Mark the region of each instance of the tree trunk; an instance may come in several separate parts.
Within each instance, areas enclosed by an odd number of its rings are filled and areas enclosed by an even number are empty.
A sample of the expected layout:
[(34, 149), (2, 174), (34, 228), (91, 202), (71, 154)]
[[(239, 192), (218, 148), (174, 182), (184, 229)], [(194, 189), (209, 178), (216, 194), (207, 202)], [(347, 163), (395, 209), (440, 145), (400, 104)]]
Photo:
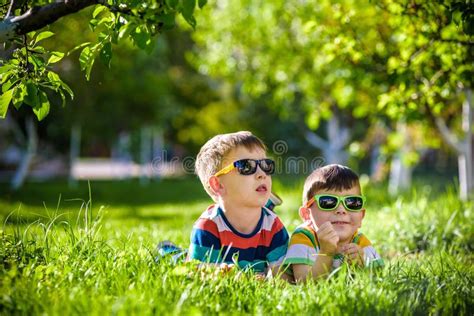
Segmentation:
[(23, 184), (25, 180), (28, 173), (31, 162), (35, 155), (37, 148), (38, 137), (37, 136), (35, 124), (33, 119), (30, 115), (26, 121), (26, 131), (28, 140), (27, 147), (20, 164), (12, 180), (11, 185), (12, 190), (18, 190)]
[(152, 148), (152, 174), (154, 180), (160, 180), (160, 164), (164, 163), (167, 157), (164, 148), (163, 131), (154, 127), (153, 131)]
[(464, 136), (462, 140), (458, 140), (456, 136), (452, 133), (441, 118), (434, 116), (428, 106), (428, 112), (445, 143), (451, 147), (458, 154), (458, 166), (459, 188), (460, 199), (465, 200), (469, 199), (470, 195), (474, 195), (474, 161), (473, 163), (474, 155), (473, 143), (474, 139), (473, 122), (474, 111), (472, 103), (472, 93), (471, 89), (465, 89), (465, 100), (462, 109), (462, 129), (464, 133)]
[(375, 182), (379, 182), (384, 180), (384, 171), (385, 159), (382, 157), (381, 152), (381, 144), (377, 143), (375, 143), (370, 153), (370, 176), (371, 180)]
[(68, 183), (70, 187), (74, 187), (77, 186), (77, 181), (74, 176), (73, 172), (73, 168), (75, 163), (78, 159), (80, 156), (81, 133), (81, 126), (78, 124), (74, 124), (71, 129), (70, 150), (70, 167)]
[(397, 124), (397, 132), (399, 135), (403, 135), (403, 144), (401, 148), (399, 148), (397, 152), (392, 159), (391, 166), (389, 184), (388, 190), (390, 195), (394, 196), (405, 190), (409, 189), (411, 187), (412, 171), (412, 167), (407, 165), (403, 161), (406, 154), (408, 154), (410, 149), (409, 146), (409, 135), (407, 135), (406, 124), (399, 122)]
[(394, 157), (391, 163), (390, 177), (389, 182), (389, 195), (394, 196), (405, 190), (409, 189), (411, 186), (412, 172), (412, 168), (406, 165), (403, 161), (403, 157), (404, 153), (399, 151)]
[(141, 185), (145, 185), (149, 183), (149, 167), (150, 159), (152, 152), (152, 144), (151, 140), (152, 136), (151, 129), (150, 127), (141, 127), (141, 134), (140, 157), (141, 170), (140, 183)]
[(462, 128), (465, 134), (465, 138), (461, 144), (461, 152), (458, 153), (458, 165), (460, 189), (460, 198), (463, 200), (467, 200), (474, 192), (474, 164), (473, 139), (474, 141), (473, 132), (473, 119), (474, 113), (472, 102), (472, 92), (469, 88), (466, 92), (466, 98), (463, 104), (463, 119)]
[(348, 143), (350, 138), (349, 135), (349, 129), (344, 127), (342, 129), (340, 126), (340, 121), (338, 116), (334, 113), (327, 125), (327, 130), (328, 140), (323, 139), (314, 133), (310, 131), (306, 131), (305, 137), (312, 146), (317, 148), (321, 150), (325, 160), (325, 164), (331, 164), (335, 163), (342, 164), (346, 164), (348, 157), (345, 147)]

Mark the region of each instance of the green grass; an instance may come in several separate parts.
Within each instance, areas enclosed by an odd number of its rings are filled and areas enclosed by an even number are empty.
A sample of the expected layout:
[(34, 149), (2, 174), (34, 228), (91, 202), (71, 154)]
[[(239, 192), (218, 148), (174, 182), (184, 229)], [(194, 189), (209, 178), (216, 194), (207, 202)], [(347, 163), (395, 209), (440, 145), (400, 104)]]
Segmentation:
[[(0, 237), (0, 314), (141, 314), (275, 314), (470, 314), (474, 310), (472, 254), (474, 239), (472, 226), (473, 204), (460, 202), (452, 190), (436, 191), (425, 185), (419, 185), (411, 192), (394, 199), (388, 198), (383, 187), (370, 187), (365, 190), (369, 203), (362, 229), (385, 259), (386, 268), (374, 271), (353, 271), (346, 266), (327, 281), (302, 285), (290, 285), (278, 280), (258, 281), (251, 275), (237, 271), (216, 278), (213, 272), (196, 271), (192, 264), (171, 265), (167, 262), (154, 263), (153, 250), (159, 240), (170, 239), (186, 247), (193, 222), (210, 202), (196, 178), (162, 180), (143, 188), (136, 181), (91, 183), (92, 205), (89, 200), (88, 183), (82, 183), (70, 190), (64, 182), (42, 183), (29, 183), (18, 193), (8, 192), (6, 185), (0, 185), (0, 216), (3, 226)], [(286, 202), (276, 210), (291, 233), (299, 222), (297, 211), (300, 199), (302, 179), (287, 179), (274, 182), (274, 188)]]

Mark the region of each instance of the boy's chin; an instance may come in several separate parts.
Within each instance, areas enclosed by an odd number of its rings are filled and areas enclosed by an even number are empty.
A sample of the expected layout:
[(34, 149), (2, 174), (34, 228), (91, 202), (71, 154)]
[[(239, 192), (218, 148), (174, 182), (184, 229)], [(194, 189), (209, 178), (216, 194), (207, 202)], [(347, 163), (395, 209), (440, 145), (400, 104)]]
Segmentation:
[(267, 196), (262, 196), (258, 199), (258, 203), (261, 207), (265, 206), (270, 198), (270, 194), (265, 195)]

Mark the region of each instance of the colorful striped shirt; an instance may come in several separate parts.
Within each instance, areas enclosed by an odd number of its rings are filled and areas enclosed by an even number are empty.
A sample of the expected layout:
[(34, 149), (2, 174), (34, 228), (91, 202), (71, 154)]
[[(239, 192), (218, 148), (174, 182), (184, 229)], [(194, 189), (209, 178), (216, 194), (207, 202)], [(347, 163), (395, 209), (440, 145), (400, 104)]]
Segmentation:
[(246, 269), (250, 269), (256, 272), (265, 272), (267, 268), (282, 263), (288, 247), (289, 236), (284, 226), (276, 214), (264, 207), (259, 221), (254, 231), (249, 234), (243, 234), (239, 232), (230, 224), (221, 208), (217, 205), (212, 205), (205, 211), (195, 223), (191, 235), (191, 244), (189, 250), (188, 259), (196, 259), (200, 261), (213, 264), (226, 263), (228, 264), (237, 263), (240, 268)]
[[(320, 247), (317, 234), (310, 224), (305, 223), (297, 227), (297, 228), (292, 235), (284, 264), (286, 265), (297, 264), (303, 264), (313, 266), (316, 260)], [(365, 266), (383, 266), (384, 264), (381, 258), (365, 235), (357, 231), (354, 235), (351, 242), (357, 244), (363, 249)], [(344, 262), (344, 256), (341, 254), (335, 254), (333, 262), (333, 269), (338, 268)], [(292, 272), (290, 268), (288, 272)]]

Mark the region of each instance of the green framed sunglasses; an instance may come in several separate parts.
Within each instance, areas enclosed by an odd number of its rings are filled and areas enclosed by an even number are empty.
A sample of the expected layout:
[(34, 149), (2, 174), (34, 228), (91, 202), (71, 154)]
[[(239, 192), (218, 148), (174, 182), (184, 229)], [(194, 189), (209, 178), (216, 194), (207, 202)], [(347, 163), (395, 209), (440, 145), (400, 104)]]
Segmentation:
[(316, 195), (307, 202), (306, 207), (311, 207), (311, 205), (317, 202), (317, 206), (324, 211), (331, 211), (337, 208), (341, 202), (342, 202), (346, 210), (353, 212), (357, 212), (361, 211), (364, 207), (366, 199), (364, 195), (354, 195), (340, 196), (329, 194), (320, 194)]

